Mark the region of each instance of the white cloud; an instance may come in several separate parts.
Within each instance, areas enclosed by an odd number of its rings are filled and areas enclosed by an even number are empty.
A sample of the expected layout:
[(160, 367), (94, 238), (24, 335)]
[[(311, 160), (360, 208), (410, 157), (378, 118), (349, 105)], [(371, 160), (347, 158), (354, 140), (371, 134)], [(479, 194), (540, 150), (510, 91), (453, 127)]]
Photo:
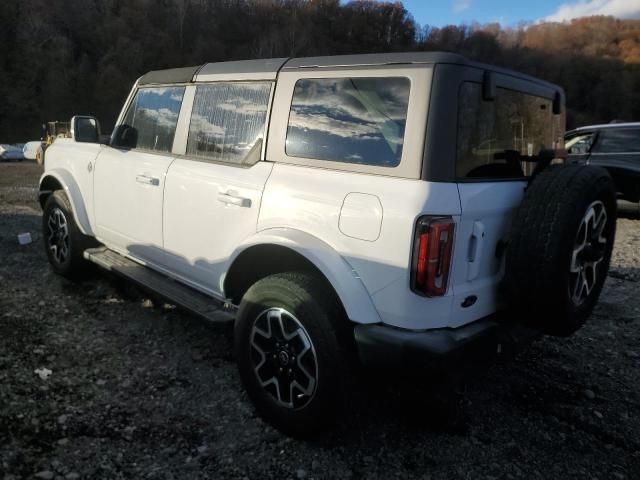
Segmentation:
[(469, 9), (470, 8), (472, 4), (472, 0), (453, 0), (452, 5), (452, 9), (454, 13), (459, 13)]
[(178, 117), (178, 113), (171, 110), (167, 108), (153, 109), (142, 108), (141, 111), (142, 114), (151, 118), (155, 121), (158, 126), (168, 128), (174, 128), (177, 122)]
[(207, 137), (222, 137), (226, 134), (226, 129), (220, 126), (215, 124), (207, 117), (202, 115), (194, 114), (191, 119), (191, 123), (193, 126), (189, 129), (193, 132), (198, 132), (198, 134), (203, 135)]
[(603, 15), (612, 16), (620, 18), (640, 18), (640, 0), (583, 0), (575, 2), (563, 4), (552, 14), (543, 19), (546, 21), (564, 21), (586, 16)]

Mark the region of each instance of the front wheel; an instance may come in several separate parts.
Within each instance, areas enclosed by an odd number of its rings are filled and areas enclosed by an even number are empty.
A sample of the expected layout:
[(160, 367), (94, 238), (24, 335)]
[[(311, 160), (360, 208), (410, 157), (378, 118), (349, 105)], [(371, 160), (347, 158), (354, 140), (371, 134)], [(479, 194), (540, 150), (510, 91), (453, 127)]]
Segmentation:
[(235, 331), (235, 353), (242, 381), (257, 411), (263, 419), (285, 433), (299, 437), (307, 437), (328, 426), (336, 417), (345, 392), (345, 364), (347, 359), (340, 342), (338, 322), (344, 322), (344, 316), (334, 294), (319, 278), (307, 273), (283, 273), (267, 277), (254, 284), (243, 297), (238, 313)]
[(43, 216), (43, 240), (49, 262), (56, 273), (69, 278), (80, 278), (87, 270), (88, 263), (83, 257), (83, 251), (93, 245), (92, 239), (82, 234), (74, 219), (70, 203), (65, 193), (58, 189), (50, 195), (45, 204)]

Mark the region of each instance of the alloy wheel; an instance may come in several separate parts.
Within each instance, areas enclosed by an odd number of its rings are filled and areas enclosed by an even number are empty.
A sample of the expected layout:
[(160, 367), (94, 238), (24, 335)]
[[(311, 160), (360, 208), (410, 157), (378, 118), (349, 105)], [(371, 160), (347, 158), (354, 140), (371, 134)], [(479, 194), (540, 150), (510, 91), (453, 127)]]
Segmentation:
[(60, 208), (56, 207), (51, 210), (47, 221), (48, 233), (47, 243), (48, 247), (51, 252), (54, 259), (58, 264), (63, 264), (69, 256), (70, 249), (68, 223), (63, 211)]
[(260, 384), (273, 400), (280, 406), (292, 409), (298, 409), (307, 405), (314, 397), (318, 383), (318, 362), (314, 346), (308, 333), (299, 320), (291, 313), (281, 308), (271, 308), (259, 314), (254, 322), (250, 336), (250, 354), (254, 372)]
[(602, 201), (598, 200), (589, 205), (581, 221), (574, 243), (570, 268), (570, 282), (569, 286), (571, 299), (576, 306), (581, 305), (590, 295), (597, 283), (599, 267), (604, 259), (608, 240), (605, 236), (605, 229), (607, 222), (607, 214), (605, 206)]

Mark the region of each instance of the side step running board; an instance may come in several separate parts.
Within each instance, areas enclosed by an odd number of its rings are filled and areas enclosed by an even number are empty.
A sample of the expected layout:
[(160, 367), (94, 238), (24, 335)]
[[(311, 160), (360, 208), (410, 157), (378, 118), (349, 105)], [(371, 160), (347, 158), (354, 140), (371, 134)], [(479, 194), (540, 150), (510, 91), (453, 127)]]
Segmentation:
[(116, 252), (105, 247), (88, 249), (84, 251), (84, 258), (113, 273), (126, 278), (138, 285), (155, 293), (167, 299), (172, 303), (212, 322), (220, 323), (233, 321), (235, 315), (224, 307), (224, 303), (219, 300), (204, 294), (190, 287), (180, 283), (164, 275), (131, 260)]

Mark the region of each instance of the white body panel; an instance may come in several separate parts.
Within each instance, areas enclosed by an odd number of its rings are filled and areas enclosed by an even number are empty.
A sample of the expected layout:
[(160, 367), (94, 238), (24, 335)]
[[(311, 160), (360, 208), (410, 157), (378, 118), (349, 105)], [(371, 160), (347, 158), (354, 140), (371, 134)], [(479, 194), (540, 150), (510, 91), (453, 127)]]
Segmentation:
[(249, 168), (184, 159), (178, 159), (171, 165), (165, 186), (164, 215), (164, 246), (168, 254), (166, 268), (218, 295), (222, 295), (222, 284), (230, 256), (246, 238), (255, 234), (263, 189), (273, 165), (266, 162), (260, 162)]
[(105, 146), (96, 160), (94, 170), (95, 194), (94, 220), (96, 237), (108, 246), (142, 260), (160, 264), (164, 263), (162, 214), (163, 208), (163, 193), (165, 186), (166, 173), (174, 157), (170, 154), (165, 155), (132, 150), (121, 150)]
[[(495, 312), (500, 303), (499, 292), (499, 284), (504, 275), (504, 248), (500, 248), (500, 242), (506, 242), (511, 219), (524, 194), (526, 182), (521, 181), (465, 183), (458, 184), (460, 194), (462, 215), (456, 231), (451, 281), (455, 294), (452, 313), (452, 326), (456, 327), (489, 315)], [(474, 296), (478, 298), (471, 306), (463, 307), (463, 303), (469, 296)]]
[[(276, 164), (265, 189), (258, 225), (258, 231), (284, 227), (303, 231), (329, 245), (349, 264), (365, 286), (383, 322), (402, 327), (419, 329), (449, 326), (452, 292), (443, 297), (429, 299), (411, 292), (409, 275), (415, 222), (422, 213), (456, 216), (460, 215), (460, 203), (456, 184), (430, 183), (423, 181), (335, 171), (290, 165)], [(340, 214), (345, 198), (356, 192), (377, 197), (384, 212), (377, 239), (372, 241), (355, 238), (342, 232), (340, 228)], [(362, 238), (370, 233), (363, 227)]]
[(239, 246), (229, 260), (229, 266), (245, 250), (254, 246), (268, 244), (282, 246), (299, 253), (316, 266), (332, 285), (341, 301), (351, 321), (358, 323), (379, 323), (381, 320), (361, 279), (355, 271), (339, 253), (329, 245), (316, 237), (302, 231), (290, 228), (270, 228), (261, 231), (247, 239)]
[(50, 175), (55, 176), (63, 186), (74, 208), (74, 215), (82, 232), (88, 235), (95, 235), (94, 229), (93, 206), (94, 191), (93, 180), (93, 171), (95, 164), (95, 160), (104, 146), (90, 143), (76, 143), (71, 139), (61, 138), (47, 148), (45, 164), (46, 171), (43, 177)]

